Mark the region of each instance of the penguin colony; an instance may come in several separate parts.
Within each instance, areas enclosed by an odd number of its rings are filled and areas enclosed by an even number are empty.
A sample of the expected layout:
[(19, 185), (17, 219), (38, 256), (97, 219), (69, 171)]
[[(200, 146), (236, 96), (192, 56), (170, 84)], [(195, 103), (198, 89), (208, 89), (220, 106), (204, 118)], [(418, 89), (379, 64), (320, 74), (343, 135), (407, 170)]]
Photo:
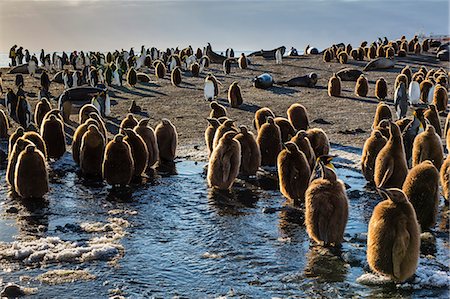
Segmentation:
[[(448, 97), (448, 72), (442, 69), (427, 70), (424, 66), (415, 72), (407, 65), (396, 78), (394, 91), (389, 91), (385, 78), (377, 78), (373, 93), (380, 102), (376, 109), (371, 133), (364, 145), (361, 160), (361, 170), (368, 183), (375, 186), (383, 200), (375, 207), (369, 223), (367, 243), (367, 258), (371, 270), (390, 277), (395, 281), (405, 281), (416, 272), (420, 248), (420, 231), (432, 230), (438, 212), (439, 184), (447, 201), (450, 191), (450, 156), (445, 159), (441, 136), (450, 144), (450, 130), (441, 129), (439, 119), (447, 111)], [(244, 126), (229, 118), (227, 108), (217, 102), (221, 83), (211, 72), (205, 75), (203, 93), (211, 108), (204, 136), (209, 159), (206, 178), (208, 186), (219, 192), (229, 192), (236, 180), (256, 179), (262, 169), (276, 170), (280, 191), (286, 199), (286, 205), (303, 212), (307, 232), (313, 242), (322, 246), (340, 246), (350, 211), (344, 183), (338, 177), (332, 162), (330, 142), (324, 130), (310, 125), (306, 108), (300, 103), (293, 103), (283, 116), (277, 116), (267, 107), (260, 108), (254, 115), (254, 129)], [(110, 53), (72, 53), (70, 58), (64, 53), (53, 62), (45, 55), (40, 82), (40, 99), (33, 113), (23, 90), (25, 80), (18, 74), (15, 82), (16, 90), (8, 89), (5, 95), (6, 110), (0, 112), (0, 138), (7, 138), (11, 119), (21, 125), (9, 138), (7, 181), (13, 191), (23, 198), (42, 198), (49, 190), (48, 174), (51, 169), (49, 161), (60, 159), (67, 151), (65, 123), (60, 110), (53, 109), (49, 97), (50, 81), (48, 72), (59, 71), (66, 89), (82, 86), (122, 85), (123, 75), (129, 88), (134, 88), (140, 82), (150, 82), (149, 76), (138, 72), (142, 67), (153, 68), (157, 80), (164, 79), (168, 71), (173, 87), (183, 86), (182, 75), (200, 76), (216, 59), (209, 44), (205, 50), (188, 48), (163, 51), (152, 48), (135, 55), (133, 50)], [(178, 141), (177, 130), (170, 120), (163, 118), (155, 128), (150, 127), (148, 118), (138, 119), (132, 114), (127, 115), (120, 124), (119, 133), (111, 137), (105, 126), (106, 119), (101, 106), (93, 99), (92, 104), (86, 104), (80, 109), (78, 126), (74, 134), (71, 149), (73, 159), (79, 167), (82, 176), (92, 179), (103, 180), (111, 186), (126, 186), (150, 174), (156, 166), (174, 163)], [(380, 41), (354, 48), (350, 45), (334, 45), (323, 52), (323, 61), (327, 63), (335, 61), (346, 65), (350, 58), (358, 60), (401, 57), (421, 54), (429, 50), (428, 41), (421, 44), (415, 36), (409, 43), (405, 38), (395, 41)], [(227, 55), (221, 62), (225, 76), (237, 69), (247, 69), (251, 62), (243, 53), (237, 59), (227, 51)], [(239, 82), (233, 82), (228, 89), (229, 108), (239, 108), (244, 102)], [(354, 95), (366, 98), (371, 91), (365, 74), (358, 74), (355, 78)], [(328, 96), (340, 98), (344, 79), (334, 73), (328, 82)], [(282, 64), (284, 51), (278, 49), (274, 52), (275, 64)], [(56, 67), (59, 60), (72, 65), (73, 71)], [(37, 63), (29, 65), (29, 73), (35, 76)], [(387, 103), (392, 92), (395, 112)], [(307, 54), (314, 54), (313, 48), (308, 47)], [(413, 118), (405, 117), (412, 111)]]

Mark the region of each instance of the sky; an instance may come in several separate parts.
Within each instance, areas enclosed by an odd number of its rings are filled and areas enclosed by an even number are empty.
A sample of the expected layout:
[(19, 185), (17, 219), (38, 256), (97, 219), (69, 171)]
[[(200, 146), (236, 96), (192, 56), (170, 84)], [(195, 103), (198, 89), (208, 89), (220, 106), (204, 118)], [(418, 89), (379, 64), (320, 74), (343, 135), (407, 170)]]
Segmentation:
[(223, 50), (229, 47), (239, 50), (254, 50), (275, 48), (281, 45), (303, 49), (308, 43), (321, 49), (338, 42), (358, 44), (363, 40), (373, 41), (380, 37), (386, 36), (390, 39), (398, 38), (402, 35), (411, 36), (418, 32), (440, 34), (449, 34), (449, 0), (383, 0), (302, 0), (294, 1), (276, 0), (272, 1), (266, 0), (228, 1), (212, 0), (190, 1), (186, 0), (170, 1), (143, 0), (139, 1), (127, 0), (116, 1), (98, 0), (33, 0), (0, 0), (0, 52), (7, 52), (14, 43), (34, 51), (43, 48), (47, 51), (89, 50), (102, 51), (134, 47), (138, 49), (143, 45), (161, 48), (191, 45), (195, 48), (204, 46), (210, 41), (214, 49)]

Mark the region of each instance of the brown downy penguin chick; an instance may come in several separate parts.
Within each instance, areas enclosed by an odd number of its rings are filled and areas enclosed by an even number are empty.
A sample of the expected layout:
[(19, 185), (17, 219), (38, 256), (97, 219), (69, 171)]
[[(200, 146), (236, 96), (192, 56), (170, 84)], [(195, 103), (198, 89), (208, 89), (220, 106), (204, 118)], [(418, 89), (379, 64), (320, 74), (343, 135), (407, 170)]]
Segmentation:
[(230, 74), (231, 70), (231, 59), (225, 59), (223, 63), (223, 68), (224, 74)]
[(450, 152), (450, 112), (447, 116), (444, 128), (444, 136), (446, 139), (446, 143), (447, 151)]
[(408, 88), (410, 82), (406, 74), (399, 74), (396, 78), (394, 86), (394, 90), (396, 90), (402, 81), (404, 83), (406, 88)]
[(395, 49), (392, 47), (388, 46), (385, 51), (385, 57), (388, 58), (394, 58), (395, 54)]
[(132, 100), (132, 102), (129, 109), (128, 110), (129, 113), (133, 113), (136, 114), (141, 112), (142, 110), (142, 108), (137, 104), (135, 100)]
[[(394, 122), (399, 126), (401, 132), (403, 132), (407, 126), (411, 123), (412, 120), (409, 118), (405, 118), (399, 119)], [(388, 138), (389, 138), (390, 135), (389, 134), (385, 136)]]
[(357, 60), (362, 61), (363, 61), (365, 56), (365, 52), (364, 48), (361, 47), (357, 49)]
[(39, 102), (36, 104), (35, 111), (34, 119), (37, 126), (40, 127), (44, 118), (45, 115), (50, 111), (51, 111), (51, 105), (49, 101), (45, 98), (41, 98)]
[(148, 125), (150, 119), (146, 118), (139, 121), (138, 125), (133, 130), (142, 138), (145, 143), (148, 153), (148, 157), (147, 170), (152, 167), (158, 162), (159, 156), (159, 151), (155, 133), (153, 129)]
[(146, 170), (148, 162), (148, 151), (145, 143), (143, 139), (131, 129), (123, 129), (127, 136), (123, 140), (130, 145), (131, 150), (134, 163), (134, 172), (133, 177), (141, 177), (144, 171)]
[(27, 131), (29, 132), (24, 133), (23, 138), (33, 143), (36, 147), (36, 148), (45, 156), (43, 157), (47, 159), (47, 151), (45, 143), (42, 137), (37, 132), (31, 131)]
[(254, 119), (253, 124), (256, 130), (259, 131), (262, 125), (266, 123), (268, 117), (276, 118), (273, 112), (268, 108), (267, 107), (263, 107), (256, 111)]
[(14, 133), (9, 137), (8, 150), (8, 157), (11, 155), (12, 151), (13, 148), (17, 140), (25, 134), (24, 128), (22, 127), (18, 127)]
[(133, 129), (138, 123), (137, 119), (131, 114), (127, 114), (127, 115), (122, 121), (120, 125), (120, 133), (124, 135), (125, 135), (124, 129), (128, 128), (129, 129)]
[(87, 131), (83, 134), (81, 143), (79, 159), (80, 159), (80, 167), (81, 171), (84, 176), (93, 177), (102, 177), (102, 169), (105, 147), (105, 140), (103, 135), (95, 125), (89, 125)]
[(205, 131), (205, 142), (207, 147), (208, 153), (208, 157), (210, 156), (213, 150), (213, 143), (215, 134), (217, 130), (221, 124), (219, 122), (216, 118), (207, 118), (207, 120), (209, 124)]
[(22, 151), (18, 157), (15, 172), (14, 179), (15, 191), (23, 198), (41, 198), (49, 191), (48, 182), (48, 173), (44, 155), (31, 144), (26, 147), (24, 151)]
[(437, 84), (439, 85), (436, 85), (433, 97), (433, 104), (436, 105), (437, 111), (440, 113), (444, 112), (447, 110), (448, 100), (448, 95), (447, 91), (444, 86)]
[(248, 65), (247, 59), (244, 53), (241, 53), (241, 54), (238, 60), (238, 64), (240, 69), (245, 69), (249, 66)]
[(436, 133), (435, 129), (432, 125), (427, 122), (426, 128), (424, 132), (418, 134), (414, 140), (413, 144), (412, 155), (412, 165), (413, 167), (417, 165), (426, 160), (430, 160), (439, 171), (441, 167), (443, 162), (443, 149), (440, 137)]
[(401, 49), (400, 49), (397, 54), (398, 57), (405, 57), (407, 56), (407, 52), (405, 50)]
[(32, 141), (27, 140), (22, 137), (21, 137), (16, 140), (16, 141), (9, 156), (7, 168), (6, 173), (6, 180), (13, 190), (15, 189), (14, 181), (15, 171), (17, 164), (18, 158), (21, 152), (25, 150), (25, 148), (29, 145), (33, 145)]
[(215, 189), (224, 190), (230, 189), (239, 172), (241, 160), (241, 147), (239, 142), (234, 139), (236, 132), (227, 132), (220, 141), (218, 145), (214, 149), (209, 160), (207, 175), (208, 186)]
[(385, 48), (383, 46), (379, 46), (377, 49), (377, 57), (385, 57), (386, 53)]
[(363, 148), (361, 160), (361, 164), (362, 172), (364, 176), (367, 181), (372, 183), (374, 182), (374, 178), (375, 162), (378, 154), (381, 150), (387, 143), (387, 139), (382, 135), (380, 131), (376, 130), (373, 130), (370, 137), (366, 140)]
[(367, 57), (371, 60), (376, 58), (377, 54), (377, 50), (375, 46), (370, 46), (367, 51)]
[(95, 113), (100, 115), (100, 114), (96, 107), (92, 104), (86, 104), (82, 106), (79, 112), (79, 124), (81, 124), (85, 123), (86, 120), (89, 119), (91, 113)]
[(256, 176), (257, 171), (261, 164), (261, 154), (259, 146), (257, 142), (253, 133), (249, 131), (246, 126), (239, 126), (240, 132), (236, 135), (234, 139), (240, 143), (241, 147), (241, 161), (239, 173), (245, 176)]
[(355, 90), (355, 94), (358, 96), (362, 97), (366, 97), (368, 93), (368, 88), (369, 88), (367, 79), (363, 76), (365, 75), (360, 75), (356, 83)]
[(50, 115), (49, 118), (45, 119), (42, 124), (40, 132), (46, 146), (48, 158), (57, 159), (63, 156), (66, 151), (66, 144), (65, 139), (64, 126), (63, 122), (54, 115)]
[(317, 243), (327, 246), (331, 245), (338, 246), (342, 243), (345, 229), (348, 219), (348, 200), (346, 194), (344, 183), (338, 179), (333, 169), (325, 166), (321, 159), (317, 159), (321, 169), (321, 177), (312, 181), (306, 191), (305, 198), (305, 223), (307, 232), (310, 238)]
[(380, 192), (385, 199), (375, 207), (369, 223), (367, 242), (367, 258), (369, 266), (373, 271), (386, 275), (399, 282), (403, 281), (411, 277), (415, 272), (418, 264), (420, 248), (420, 230), (414, 208), (402, 190), (396, 188), (388, 189), (381, 188)]
[(309, 165), (310, 169), (313, 169), (315, 165), (316, 161), (316, 157), (314, 151), (308, 138), (307, 139), (307, 134), (305, 130), (301, 130), (296, 133), (296, 134), (290, 141), (295, 143), (299, 149), (301, 151), (304, 153)]
[[(51, 110), (45, 114), (45, 115), (42, 121), (43, 122), (48, 119), (49, 119), (50, 116), (53, 115), (63, 122), (64, 122), (63, 118), (61, 114), (60, 110), (56, 109), (53, 109)], [(41, 125), (42, 127), (42, 124)]]
[[(390, 120), (386, 119), (384, 119), (379, 122), (378, 126), (374, 127), (373, 130), (377, 130), (387, 139), (389, 139), (390, 135), (389, 128), (389, 124)], [(398, 126), (397, 122), (396, 123)], [(405, 117), (404, 119), (406, 119)]]
[(126, 77), (128, 85), (131, 87), (134, 87), (137, 83), (137, 73), (134, 68), (135, 67), (133, 67), (129, 68), (129, 69)]
[(275, 124), (280, 128), (281, 135), (281, 139), (282, 143), (288, 142), (295, 135), (296, 131), (291, 123), (288, 119), (281, 117), (275, 117), (274, 120)]
[(422, 48), (420, 44), (421, 43), (416, 43), (414, 47), (414, 52), (416, 55), (420, 55), (422, 50)]
[(238, 131), (236, 127), (234, 125), (234, 121), (230, 119), (228, 119), (218, 127), (215, 133), (213, 141), (213, 149), (217, 146), (220, 140), (225, 133), (229, 131), (233, 131), (237, 133)]
[(331, 56), (333, 56), (331, 51), (328, 49), (326, 50), (325, 50), (322, 58), (323, 62), (327, 62), (326, 63), (331, 61), (333, 57)]
[(156, 126), (155, 131), (159, 152), (159, 163), (166, 162), (173, 162), (175, 158), (178, 139), (177, 132), (175, 126), (171, 123), (169, 119), (163, 118), (160, 123)]
[(172, 85), (177, 86), (179, 86), (181, 83), (182, 79), (180, 67), (175, 67), (172, 72), (171, 75), (171, 79)]
[(388, 91), (387, 88), (387, 84), (384, 78), (381, 78), (376, 81), (375, 92), (376, 97), (381, 101), (386, 99)]
[(281, 133), (280, 129), (275, 123), (273, 118), (269, 116), (266, 123), (262, 125), (259, 131), (258, 130), (257, 142), (260, 148), (261, 154), (261, 166), (275, 166), (277, 163), (277, 157), (282, 148)]
[(425, 231), (434, 227), (438, 210), (439, 198), (439, 173), (435, 166), (428, 160), (426, 160), (412, 168), (406, 178), (402, 189), (413, 206), (422, 231)]
[(442, 194), (448, 203), (449, 202), (450, 190), (450, 155), (447, 155), (447, 157), (441, 167), (440, 174), (440, 180), (442, 188)]
[(404, 74), (407, 78), (408, 80), (406, 82), (404, 81), (407, 87), (408, 85), (408, 83), (412, 81), (412, 72), (409, 66), (408, 65), (406, 66), (402, 69), (401, 74)]
[(308, 188), (311, 172), (308, 162), (304, 153), (300, 151), (295, 143), (291, 142), (287, 142), (284, 146), (284, 148), (279, 154), (277, 158), (277, 165), (279, 181), (279, 187), (282, 194), (286, 197), (289, 204), (296, 206), (300, 206), (305, 200), (305, 193), (307, 188)]
[(192, 74), (193, 77), (199, 77), (200, 71), (200, 65), (196, 62), (191, 65), (190, 70)]
[(372, 127), (375, 128), (378, 126), (381, 121), (385, 119), (388, 120), (392, 120), (392, 113), (388, 105), (387, 105), (382, 102), (379, 102), (377, 106)]
[(215, 118), (217, 119), (221, 117), (227, 116), (227, 112), (225, 107), (217, 102), (216, 101), (212, 101), (210, 104), (211, 111), (209, 117), (211, 118)]
[(124, 142), (124, 135), (117, 134), (107, 145), (105, 151), (104, 159), (102, 167), (102, 171), (103, 177), (107, 183), (113, 186), (119, 185), (121, 186), (128, 185), (133, 177), (134, 171), (134, 163), (130, 147), (128, 143)]
[(355, 60), (358, 60), (358, 49), (352, 49), (350, 52), (350, 56)]
[(429, 108), (424, 111), (424, 115), (425, 119), (429, 121), (431, 125), (435, 128), (436, 134), (440, 137), (442, 137), (442, 129), (441, 129), (439, 117), (438, 112), (435, 105), (432, 104), (427, 107)]
[[(433, 83), (429, 80), (425, 80), (420, 83), (420, 101), (423, 103), (427, 103), (427, 104), (433, 100), (429, 98), (429, 93), (430, 91), (433, 87)], [(433, 96), (432, 94), (431, 96)]]
[(107, 131), (105, 123), (103, 119), (99, 114), (95, 113), (92, 113), (89, 115), (89, 119), (93, 119), (93, 120), (97, 121), (98, 125), (99, 126), (97, 126), (99, 130), (103, 135), (105, 139), (105, 144), (108, 140), (107, 135)]
[(155, 73), (157, 78), (160, 79), (164, 78), (166, 73), (166, 68), (162, 62), (160, 60), (155, 66)]
[(377, 187), (392, 188), (401, 188), (408, 172), (405, 150), (403, 144), (403, 139), (399, 128), (393, 121), (389, 122), (390, 137), (384, 147), (380, 151), (375, 161), (374, 183)]
[(309, 140), (316, 156), (317, 157), (319, 157), (323, 155), (327, 155), (329, 154), (330, 146), (329, 140), (326, 134), (322, 129), (318, 128), (311, 128), (306, 131)]
[(348, 61), (348, 55), (345, 51), (341, 51), (338, 55), (338, 59), (341, 64), (346, 64)]
[(328, 95), (331, 97), (339, 97), (341, 94), (341, 81), (339, 77), (337, 77), (335, 73), (334, 73), (332, 77), (329, 79), (328, 86)]
[(308, 114), (306, 109), (303, 105), (296, 103), (294, 103), (288, 108), (287, 113), (288, 118), (290, 122), (295, 129), (296, 130), (307, 130), (309, 127), (309, 121)]
[(429, 50), (429, 39), (425, 39), (422, 43), (422, 49), (425, 53), (426, 52)]
[(234, 81), (230, 86), (228, 92), (228, 101), (231, 107), (236, 108), (237, 108), (243, 104), (243, 101), (240, 88), (238, 84), (238, 82)]
[(0, 139), (6, 139), (10, 136), (8, 136), (9, 122), (7, 117), (4, 111), (2, 110), (0, 110)]

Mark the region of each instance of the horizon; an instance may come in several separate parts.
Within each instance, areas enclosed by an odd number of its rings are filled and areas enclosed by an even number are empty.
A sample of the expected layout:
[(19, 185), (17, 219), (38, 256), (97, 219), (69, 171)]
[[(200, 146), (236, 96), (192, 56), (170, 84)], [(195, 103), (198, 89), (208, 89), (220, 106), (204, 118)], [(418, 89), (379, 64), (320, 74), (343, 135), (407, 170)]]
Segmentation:
[[(195, 48), (205, 46), (209, 41), (215, 51), (222, 51), (230, 47), (242, 50), (270, 49), (282, 45), (303, 50), (307, 44), (322, 49), (338, 42), (358, 44), (363, 40), (372, 41), (380, 37), (386, 36), (390, 39), (396, 39), (403, 35), (409, 38), (417, 33), (430, 34), (449, 34), (448, 1), (435, 0), (424, 3), (417, 1), (329, 0), (275, 1), (235, 1), (208, 0), (142, 1), (71, 0), (63, 2), (51, 0), (17, 1), (8, 0), (0, 2), (0, 52), (7, 53), (12, 45), (16, 44), (37, 53), (42, 48), (47, 52), (80, 50), (91, 51), (106, 51), (153, 46), (160, 48), (183, 47), (191, 45)], [(34, 24), (32, 29), (25, 28), (16, 24)]]

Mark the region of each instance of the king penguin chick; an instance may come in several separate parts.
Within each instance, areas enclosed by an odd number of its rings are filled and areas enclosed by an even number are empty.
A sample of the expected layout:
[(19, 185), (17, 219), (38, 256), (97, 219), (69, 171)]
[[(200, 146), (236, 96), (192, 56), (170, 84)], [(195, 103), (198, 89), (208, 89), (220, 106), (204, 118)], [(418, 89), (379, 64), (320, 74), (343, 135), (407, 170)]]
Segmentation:
[(48, 113), (51, 109), (51, 105), (49, 101), (45, 98), (41, 98), (39, 102), (36, 105), (34, 117), (35, 121), (35, 124), (39, 127), (41, 126), (43, 119), (46, 113)]
[(159, 151), (155, 133), (153, 129), (148, 125), (150, 119), (146, 118), (139, 121), (138, 125), (133, 130), (142, 138), (145, 143), (148, 152), (148, 156), (147, 171), (151, 168), (158, 162), (159, 156)]
[(447, 157), (441, 167), (440, 174), (440, 180), (442, 188), (442, 194), (448, 204), (449, 200), (450, 190), (450, 155), (447, 155)]
[(219, 121), (215, 118), (207, 118), (207, 120), (209, 124), (205, 131), (205, 141), (207, 148), (208, 152), (208, 156), (209, 158), (211, 154), (213, 149), (213, 143), (215, 134), (220, 125)]
[(402, 189), (413, 206), (422, 231), (425, 231), (434, 227), (438, 210), (439, 198), (439, 174), (437, 169), (429, 160), (425, 160), (412, 168), (406, 178)]
[(125, 134), (124, 130), (128, 128), (129, 129), (133, 129), (138, 123), (137, 119), (131, 114), (130, 113), (126, 115), (126, 116), (122, 121), (120, 125), (120, 130), (121, 134), (125, 135)]
[(381, 150), (387, 143), (387, 139), (382, 135), (380, 131), (376, 130), (373, 130), (370, 137), (365, 141), (362, 153), (361, 162), (362, 173), (367, 181), (372, 183), (374, 182), (374, 178), (375, 162), (378, 154)]
[(243, 98), (242, 100), (241, 90), (238, 84), (238, 82), (234, 81), (230, 86), (228, 92), (228, 101), (231, 107), (236, 108), (237, 108), (243, 104)]
[(163, 118), (160, 123), (156, 126), (155, 131), (155, 135), (156, 135), (159, 152), (159, 163), (166, 162), (173, 162), (175, 158), (176, 154), (176, 150), (178, 141), (178, 136), (177, 131), (175, 127), (169, 119)]
[(102, 171), (103, 177), (107, 183), (113, 186), (124, 186), (129, 184), (131, 180), (134, 173), (134, 164), (130, 146), (129, 144), (123, 141), (124, 135), (117, 134), (107, 145), (105, 151), (104, 159), (102, 167)]
[(210, 104), (211, 111), (209, 117), (211, 118), (215, 118), (217, 119), (221, 117), (227, 116), (227, 112), (225, 107), (217, 102), (216, 101), (212, 101)]
[(255, 176), (261, 164), (261, 154), (259, 146), (253, 133), (249, 131), (246, 126), (239, 126), (240, 132), (236, 135), (234, 139), (240, 143), (241, 147), (241, 161), (239, 173), (245, 176)]
[(344, 183), (338, 179), (334, 171), (325, 165), (319, 158), (317, 162), (320, 164), (321, 172), (321, 177), (312, 181), (306, 191), (305, 198), (305, 223), (308, 235), (317, 243), (327, 246), (331, 245), (338, 246), (342, 243), (345, 229), (348, 219), (348, 200), (346, 194)]
[(311, 128), (306, 131), (309, 140), (316, 156), (317, 157), (319, 157), (323, 155), (328, 155), (330, 150), (330, 143), (328, 137), (324, 131), (322, 129), (318, 128)]
[(280, 128), (275, 123), (273, 118), (269, 116), (266, 123), (262, 125), (259, 131), (258, 130), (257, 142), (260, 148), (261, 154), (261, 166), (276, 166), (277, 162), (277, 157), (282, 148), (281, 133)]
[(396, 188), (387, 189), (381, 188), (380, 192), (385, 199), (375, 207), (369, 223), (367, 242), (367, 257), (368, 263), (371, 269), (376, 272), (390, 277), (396, 281), (401, 282), (411, 277), (415, 272), (418, 264), (420, 248), (420, 231), (415, 212), (413, 207), (403, 191)]
[(275, 124), (280, 128), (282, 144), (283, 143), (287, 142), (295, 135), (296, 131), (289, 120), (283, 117), (275, 117), (274, 120)]
[(215, 189), (224, 190), (230, 189), (239, 172), (241, 160), (241, 147), (239, 142), (234, 139), (236, 132), (227, 132), (220, 140), (219, 144), (214, 149), (209, 160), (207, 175), (208, 186)]
[(435, 129), (428, 121), (425, 131), (417, 135), (418, 136), (414, 139), (412, 153), (412, 165), (413, 167), (421, 163), (426, 160), (430, 160), (433, 164), (438, 170), (441, 168), (443, 161), (443, 148), (440, 137), (436, 133)]
[(378, 187), (391, 188), (389, 187), (401, 188), (408, 172), (408, 170), (402, 136), (399, 127), (391, 121), (389, 124), (390, 136), (386, 144), (380, 151), (375, 161), (374, 183)]
[(81, 171), (84, 176), (97, 178), (102, 177), (102, 169), (105, 147), (105, 138), (99, 130), (96, 125), (89, 125), (87, 131), (83, 134), (80, 149), (80, 153), (79, 157), (80, 163), (80, 167)]
[(267, 118), (270, 117), (275, 118), (275, 114), (268, 108), (267, 107), (263, 107), (256, 111), (255, 114), (253, 122), (254, 128), (258, 131), (260, 130), (261, 126), (267, 122)]
[(48, 191), (48, 173), (47, 168), (43, 154), (33, 145), (28, 145), (20, 154), (18, 157), (14, 178), (15, 190), (22, 198), (42, 198)]
[(373, 123), (372, 128), (376, 128), (383, 119), (390, 120), (392, 120), (392, 114), (390, 109), (389, 106), (382, 102), (380, 102), (379, 104), (378, 102), (377, 108), (375, 114)]
[(132, 155), (134, 163), (134, 172), (133, 176), (137, 178), (141, 177), (143, 173), (146, 169), (148, 164), (148, 151), (146, 145), (144, 141), (136, 132), (131, 129), (126, 128), (128, 129), (124, 129), (126, 136), (123, 140), (130, 145)]
[(309, 121), (308, 114), (306, 108), (302, 105), (298, 103), (294, 103), (288, 108), (287, 113), (288, 118), (290, 122), (295, 129), (296, 130), (307, 130), (309, 127)]
[(63, 122), (54, 115), (50, 115), (47, 119), (44, 120), (41, 126), (40, 132), (43, 139), (46, 145), (47, 152), (48, 158), (57, 159), (63, 156), (66, 151), (66, 144), (65, 139), (64, 126)]
[(277, 164), (280, 192), (286, 197), (289, 204), (296, 206), (298, 206), (304, 202), (306, 189), (308, 188), (311, 172), (308, 162), (304, 153), (300, 151), (295, 143), (291, 142), (284, 143), (284, 149), (279, 154), (277, 158)]
[(438, 112), (435, 105), (431, 104), (430, 104), (426, 110), (424, 112), (424, 118), (435, 128), (436, 134), (440, 137), (442, 137), (442, 131), (440, 122)]
[(313, 169), (316, 163), (316, 157), (314, 151), (308, 138), (307, 137), (307, 132), (303, 130), (299, 130), (294, 137), (292, 137), (290, 141), (295, 143), (299, 149), (300, 151), (304, 153), (309, 165), (310, 169)]

